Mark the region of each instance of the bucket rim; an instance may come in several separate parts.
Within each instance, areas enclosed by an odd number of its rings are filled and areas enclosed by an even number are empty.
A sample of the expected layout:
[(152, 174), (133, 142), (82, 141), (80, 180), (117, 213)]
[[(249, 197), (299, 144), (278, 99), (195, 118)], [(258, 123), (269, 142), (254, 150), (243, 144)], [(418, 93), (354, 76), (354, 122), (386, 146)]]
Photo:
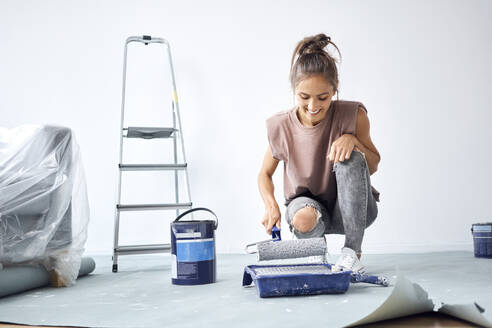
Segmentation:
[(178, 224), (195, 223), (214, 223), (217, 221), (208, 219), (206, 220), (192, 220), (176, 221), (172, 221), (171, 224)]

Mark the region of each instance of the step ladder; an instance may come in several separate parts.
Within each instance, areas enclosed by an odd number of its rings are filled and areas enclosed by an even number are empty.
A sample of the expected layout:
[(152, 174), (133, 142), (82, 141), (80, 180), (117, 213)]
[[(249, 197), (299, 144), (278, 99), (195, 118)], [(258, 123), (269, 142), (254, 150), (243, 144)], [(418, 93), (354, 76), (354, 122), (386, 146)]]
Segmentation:
[[(115, 212), (114, 235), (113, 262), (112, 272), (118, 272), (118, 257), (122, 255), (141, 254), (170, 252), (171, 248), (170, 244), (125, 245), (119, 245), (119, 229), (120, 213), (124, 211), (144, 211), (167, 210), (176, 210), (176, 216), (180, 215), (179, 211), (183, 209), (191, 209), (192, 205), (182, 129), (176, 87), (174, 71), (169, 42), (164, 39), (145, 35), (143, 36), (134, 36), (127, 38), (124, 49), (123, 78), (120, 130), (119, 160), (118, 169), (117, 198)], [(172, 101), (173, 121), (173, 127), (124, 127), (125, 99), (127, 61), (127, 55), (128, 45), (133, 42), (140, 43), (146, 45), (155, 43), (164, 45), (167, 49), (167, 55), (169, 63), (173, 93)], [(174, 171), (174, 175), (175, 203), (147, 204), (121, 204), (121, 183), (123, 171)], [(140, 138), (144, 139), (173, 138), (174, 158), (174, 163), (156, 164), (145, 163), (139, 164), (128, 164), (122, 163), (123, 155), (123, 138)], [(179, 202), (178, 171), (184, 171), (185, 174), (186, 190), (189, 202)], [(178, 163), (178, 148), (177, 141), (178, 135), (180, 140), (183, 163)]]

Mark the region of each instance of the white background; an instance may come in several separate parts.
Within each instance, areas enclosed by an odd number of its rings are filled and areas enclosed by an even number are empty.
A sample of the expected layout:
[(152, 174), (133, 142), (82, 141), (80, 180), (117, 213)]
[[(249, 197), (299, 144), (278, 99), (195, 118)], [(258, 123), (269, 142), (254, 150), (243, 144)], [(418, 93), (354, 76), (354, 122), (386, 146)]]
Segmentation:
[[(492, 119), (489, 100), (492, 75), (490, 60), (492, 28), (490, 1), (255, 1), (240, 2), (224, 1), (0, 1), (0, 7), (0, 126), (11, 127), (27, 123), (64, 125), (72, 128), (81, 147), (88, 185), (91, 217), (87, 247), (88, 253), (110, 253), (112, 248), (120, 117), (123, 47), (126, 36), (147, 34), (167, 38), (172, 47), (194, 205), (212, 208), (220, 218), (217, 240), (218, 252), (241, 252), (246, 243), (268, 238), (260, 224), (264, 208), (257, 186), (257, 176), (267, 144), (264, 120), (274, 113), (292, 107), (293, 100), (288, 81), (291, 54), (297, 42), (306, 36), (324, 32), (339, 46), (343, 57), (340, 69), (340, 99), (360, 101), (366, 105), (371, 125), (371, 135), (382, 156), (378, 172), (372, 176), (372, 184), (382, 193), (378, 219), (366, 232), (362, 252), (397, 252), (472, 249), (471, 223), (492, 220), (490, 203)], [(128, 125), (167, 126), (157, 120), (170, 113), (171, 94), (165, 80), (165, 59), (156, 47), (135, 47), (129, 58), (128, 95)], [(147, 213), (122, 216), (121, 239), (123, 243), (145, 243), (169, 240), (169, 223), (173, 213)], [(127, 202), (157, 202), (172, 194), (169, 179), (136, 173), (123, 182), (123, 199)], [(130, 144), (127, 154), (135, 163), (144, 158), (162, 161), (172, 148), (153, 140), (150, 145)], [(283, 212), (282, 162), (274, 177), (276, 197)], [(342, 245), (343, 236), (330, 236), (330, 251), (337, 252)], [(288, 229), (284, 220), (283, 235), (288, 238)], [(204, 213), (195, 218), (210, 218)]]

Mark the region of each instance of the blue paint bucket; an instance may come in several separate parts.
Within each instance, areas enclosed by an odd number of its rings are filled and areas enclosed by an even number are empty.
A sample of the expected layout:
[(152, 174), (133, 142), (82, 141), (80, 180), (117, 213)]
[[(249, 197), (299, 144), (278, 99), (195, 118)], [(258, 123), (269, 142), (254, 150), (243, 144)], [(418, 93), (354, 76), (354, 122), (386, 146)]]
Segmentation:
[(475, 257), (492, 258), (492, 221), (487, 223), (481, 223), (473, 224), (471, 229), (474, 241), (474, 253)]
[[(172, 265), (172, 283), (178, 285), (195, 285), (212, 283), (216, 282), (216, 261), (215, 238), (215, 231), (218, 225), (218, 219), (214, 212), (206, 208), (195, 208), (184, 212), (175, 219), (171, 224), (171, 243)], [(214, 214), (215, 220), (197, 220), (179, 221), (183, 216), (195, 211), (206, 211)]]

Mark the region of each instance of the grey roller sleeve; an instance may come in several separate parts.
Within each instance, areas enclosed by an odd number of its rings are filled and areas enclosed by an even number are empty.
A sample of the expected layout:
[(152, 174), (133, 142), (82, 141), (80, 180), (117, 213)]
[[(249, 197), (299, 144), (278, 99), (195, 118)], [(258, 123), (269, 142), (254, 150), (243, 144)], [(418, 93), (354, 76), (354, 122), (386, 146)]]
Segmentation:
[(294, 258), (299, 258), (311, 256), (324, 255), (326, 252), (326, 241), (324, 237), (316, 238), (301, 239), (282, 241), (262, 243), (258, 244), (258, 261), (270, 260)]

